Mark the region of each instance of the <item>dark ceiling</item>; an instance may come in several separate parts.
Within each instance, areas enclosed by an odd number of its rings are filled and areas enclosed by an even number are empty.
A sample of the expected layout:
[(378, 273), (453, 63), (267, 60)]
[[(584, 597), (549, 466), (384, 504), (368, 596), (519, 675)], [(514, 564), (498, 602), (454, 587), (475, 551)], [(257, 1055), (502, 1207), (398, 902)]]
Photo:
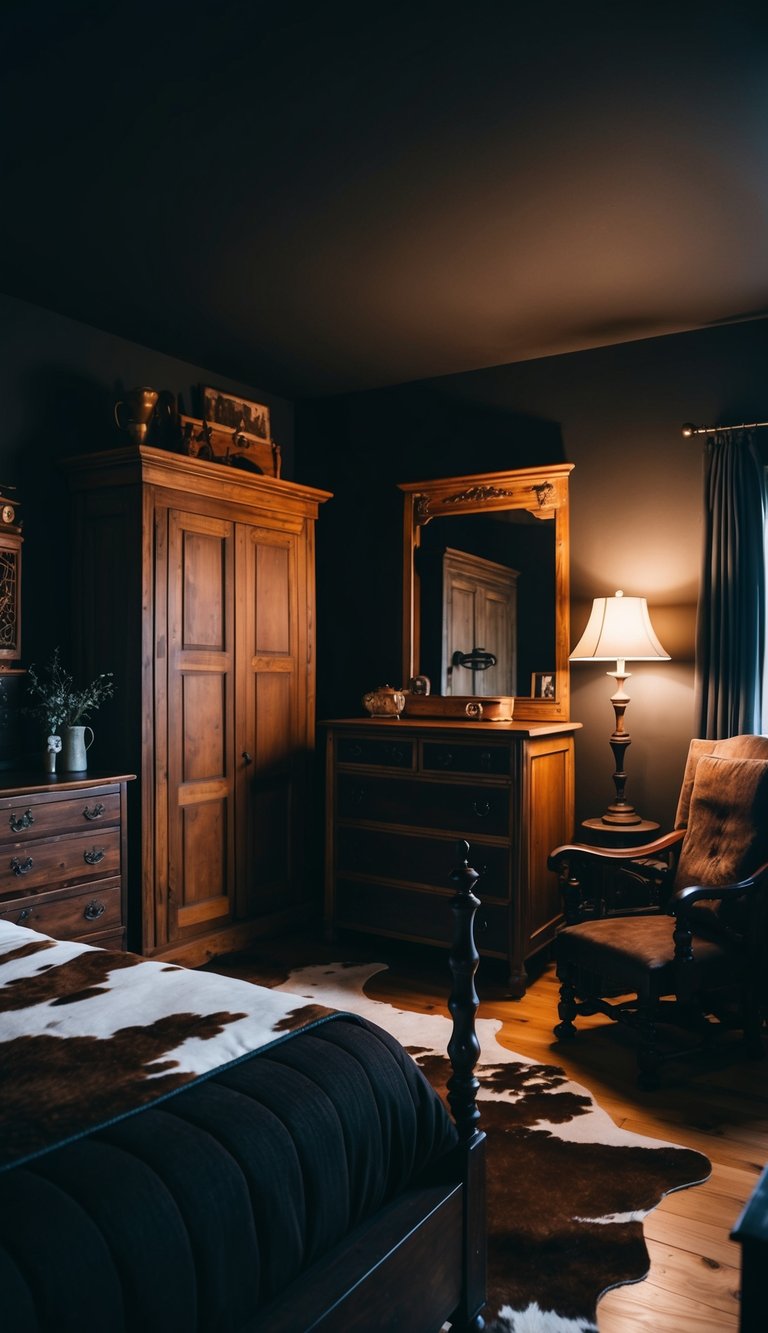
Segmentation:
[(102, 4), (6, 0), (2, 8), (3, 201), (0, 213), (0, 289), (251, 384), (296, 396), (373, 387), (767, 315), (768, 307), (768, 28), (756, 5), (570, 5), (497, 3), (233, 3)]

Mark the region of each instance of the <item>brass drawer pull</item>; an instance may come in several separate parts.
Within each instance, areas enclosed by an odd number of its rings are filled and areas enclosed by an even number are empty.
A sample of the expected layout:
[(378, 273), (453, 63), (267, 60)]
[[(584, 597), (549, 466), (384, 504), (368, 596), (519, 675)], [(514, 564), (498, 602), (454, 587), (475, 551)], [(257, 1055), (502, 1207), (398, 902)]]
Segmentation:
[(491, 812), (492, 807), (489, 801), (486, 799), (484, 800), (475, 800), (473, 803), (473, 811), (478, 818), (486, 818)]
[(448, 769), (454, 766), (454, 755), (451, 750), (444, 748), (440, 748), (435, 751), (435, 762), (437, 766), (443, 769)]
[(83, 915), (86, 920), (91, 921), (96, 920), (104, 914), (106, 907), (104, 903), (98, 900), (91, 900), (85, 907), (83, 911)]
[(10, 868), (16, 876), (20, 876), (29, 872), (33, 866), (33, 858), (28, 856), (23, 860), (18, 857), (13, 857), (10, 862)]
[(100, 802), (90, 808), (86, 805), (83, 811), (84, 818), (89, 821), (94, 821), (102, 817), (105, 811), (105, 806)]
[(15, 833), (20, 832), (34, 824), (34, 819), (31, 809), (28, 808), (18, 819), (12, 812), (10, 816), (9, 821), (11, 830)]
[(83, 852), (83, 857), (86, 863), (90, 865), (98, 864), (105, 857), (105, 848), (93, 848), (92, 850)]

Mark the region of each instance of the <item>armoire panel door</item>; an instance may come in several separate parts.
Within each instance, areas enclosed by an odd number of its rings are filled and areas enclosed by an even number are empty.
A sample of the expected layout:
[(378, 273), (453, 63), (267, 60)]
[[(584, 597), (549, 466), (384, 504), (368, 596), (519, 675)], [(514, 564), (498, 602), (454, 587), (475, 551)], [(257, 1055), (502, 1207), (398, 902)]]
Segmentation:
[[(486, 697), (517, 694), (517, 571), (469, 553), (448, 548), (443, 555), (443, 653), (441, 691), (447, 695), (473, 695)], [(494, 666), (480, 670), (454, 663), (454, 654), (470, 654), (475, 649), (481, 649), (497, 658)]]
[(235, 606), (234, 525), (226, 521), (169, 509), (167, 556), (167, 717), (168, 939), (173, 941), (234, 917), (235, 854)]
[(238, 707), (238, 748), (244, 763), (239, 767), (238, 826), (238, 916), (249, 917), (289, 907), (295, 898), (298, 865), (302, 852), (299, 830), (306, 764), (306, 629), (299, 621), (300, 597), (305, 596), (302, 554), (304, 549), (298, 531), (238, 525), (238, 659), (240, 663)]

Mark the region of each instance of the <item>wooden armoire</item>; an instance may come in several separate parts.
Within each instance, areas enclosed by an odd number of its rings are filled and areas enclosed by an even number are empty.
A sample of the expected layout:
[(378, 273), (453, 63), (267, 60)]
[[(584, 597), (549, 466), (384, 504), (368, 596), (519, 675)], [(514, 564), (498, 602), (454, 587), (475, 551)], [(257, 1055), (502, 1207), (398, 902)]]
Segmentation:
[(132, 446), (66, 461), (72, 495), (73, 654), (83, 674), (114, 670), (117, 695), (95, 720), (100, 758), (119, 759), (139, 775), (129, 813), (129, 948), (195, 965), (317, 910), (318, 883), (309, 884), (306, 861), (312, 805), (309, 795), (315, 727), (314, 523), (328, 492), (148, 447)]

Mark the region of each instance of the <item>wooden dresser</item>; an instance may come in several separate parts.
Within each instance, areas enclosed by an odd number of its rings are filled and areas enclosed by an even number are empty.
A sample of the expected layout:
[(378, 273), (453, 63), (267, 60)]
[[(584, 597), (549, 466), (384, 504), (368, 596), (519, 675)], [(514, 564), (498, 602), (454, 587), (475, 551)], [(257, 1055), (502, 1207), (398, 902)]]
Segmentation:
[(526, 988), (525, 960), (552, 942), (562, 917), (558, 877), (547, 869), (547, 853), (573, 836), (574, 758), (573, 734), (581, 724), (542, 721), (515, 723), (416, 721), (403, 718), (343, 720), (327, 722), (326, 929), (331, 938), (341, 928), (438, 945), (449, 944), (450, 916), (444, 900), (452, 894), (449, 881), (457, 837), (469, 840), (471, 864), (482, 874), (477, 890), (483, 902), (475, 923), (479, 952), (508, 960), (510, 993), (520, 998)]
[(126, 947), (125, 892), (126, 843), (126, 789), (132, 775), (24, 776), (6, 772), (0, 776), (0, 917), (57, 938), (74, 939), (107, 948), (121, 949)]

